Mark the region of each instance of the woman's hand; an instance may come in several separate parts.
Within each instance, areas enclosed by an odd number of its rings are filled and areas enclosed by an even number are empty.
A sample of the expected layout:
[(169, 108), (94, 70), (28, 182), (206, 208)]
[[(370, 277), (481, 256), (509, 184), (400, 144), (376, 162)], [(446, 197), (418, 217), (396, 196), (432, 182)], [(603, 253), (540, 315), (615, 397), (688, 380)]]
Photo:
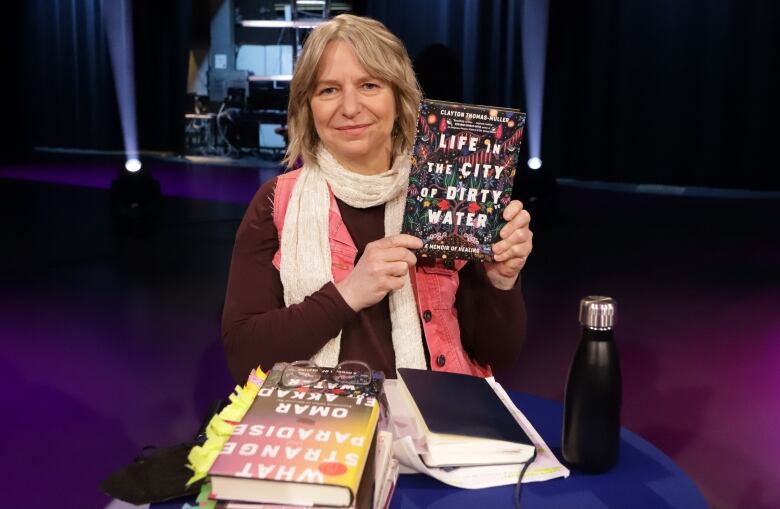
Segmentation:
[(422, 240), (407, 234), (399, 234), (386, 237), (367, 244), (364, 253), (349, 275), (343, 280), (335, 285), (348, 305), (356, 311), (372, 306), (382, 300), (390, 291), (400, 289), (404, 283), (404, 277), (408, 272), (410, 267), (416, 264), (417, 259), (411, 250), (418, 249), (423, 246)]
[(512, 200), (503, 212), (503, 218), (509, 222), (500, 230), (501, 240), (493, 245), (494, 257), (494, 263), (485, 263), (486, 273), (492, 284), (497, 288), (507, 290), (513, 287), (532, 249), (532, 240), (533, 234), (529, 228), (530, 220), (530, 215), (523, 207), (522, 203), (517, 200)]

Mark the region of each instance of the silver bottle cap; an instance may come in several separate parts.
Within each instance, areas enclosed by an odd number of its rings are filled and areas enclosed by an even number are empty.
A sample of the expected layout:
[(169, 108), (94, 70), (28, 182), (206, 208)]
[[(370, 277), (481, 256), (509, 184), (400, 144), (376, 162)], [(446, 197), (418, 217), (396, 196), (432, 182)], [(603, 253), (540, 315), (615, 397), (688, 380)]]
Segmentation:
[(601, 296), (587, 296), (580, 301), (579, 320), (582, 326), (592, 329), (604, 330), (613, 328), (616, 320), (616, 304), (615, 300), (609, 297)]

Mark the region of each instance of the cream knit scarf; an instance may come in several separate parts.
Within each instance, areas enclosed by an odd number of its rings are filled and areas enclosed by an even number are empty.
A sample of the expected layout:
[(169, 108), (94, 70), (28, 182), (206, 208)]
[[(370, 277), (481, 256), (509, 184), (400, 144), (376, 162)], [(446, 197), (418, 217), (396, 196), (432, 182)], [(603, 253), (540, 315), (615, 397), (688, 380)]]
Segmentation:
[[(366, 176), (347, 170), (323, 147), (317, 152), (317, 163), (305, 165), (296, 182), (286, 211), (281, 242), (280, 275), (284, 290), (284, 299), (287, 306), (302, 302), (304, 298), (319, 290), (327, 282), (332, 281), (331, 252), (328, 233), (330, 200), (328, 188), (342, 201), (356, 208), (367, 208), (385, 203), (385, 236), (400, 233), (409, 174), (408, 157), (396, 156), (392, 169), (377, 175)], [(389, 302), (396, 367), (426, 368), (416, 304), (408, 273), (403, 288), (391, 292)], [(325, 344), (311, 359), (320, 366), (335, 366), (339, 360), (341, 332)]]

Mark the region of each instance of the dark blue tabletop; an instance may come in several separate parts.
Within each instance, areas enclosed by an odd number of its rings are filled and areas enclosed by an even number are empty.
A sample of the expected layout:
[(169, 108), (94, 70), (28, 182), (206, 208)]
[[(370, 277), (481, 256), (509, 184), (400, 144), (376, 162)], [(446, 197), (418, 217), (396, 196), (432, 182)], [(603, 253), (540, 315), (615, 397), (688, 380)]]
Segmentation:
[[(654, 509), (673, 508), (696, 509), (708, 507), (702, 495), (690, 478), (663, 453), (641, 437), (624, 428), (621, 432), (620, 454), (617, 465), (606, 474), (592, 475), (572, 471), (568, 478), (524, 484), (521, 504), (524, 509), (545, 508), (603, 509), (608, 508)], [(390, 505), (390, 509), (453, 509), (462, 508), (474, 509), (513, 508), (513, 486), (473, 490), (453, 488), (425, 475), (400, 475), (398, 485)], [(518, 407), (527, 417), (557, 457), (561, 460), (562, 407), (560, 403), (525, 394), (507, 391)], [(194, 498), (151, 505), (155, 509), (180, 509), (185, 502), (194, 503)]]
[[(524, 509), (545, 508), (633, 508), (676, 508), (695, 509), (708, 507), (702, 495), (690, 478), (663, 453), (641, 437), (624, 428), (621, 432), (619, 463), (606, 474), (592, 475), (572, 471), (568, 478), (524, 484), (521, 504)], [(390, 509), (434, 508), (443, 509), (470, 508), (513, 508), (513, 486), (474, 490), (453, 488), (425, 475), (401, 475)], [(560, 403), (521, 393), (509, 392), (510, 397), (531, 422), (558, 458), (561, 459), (562, 407)]]

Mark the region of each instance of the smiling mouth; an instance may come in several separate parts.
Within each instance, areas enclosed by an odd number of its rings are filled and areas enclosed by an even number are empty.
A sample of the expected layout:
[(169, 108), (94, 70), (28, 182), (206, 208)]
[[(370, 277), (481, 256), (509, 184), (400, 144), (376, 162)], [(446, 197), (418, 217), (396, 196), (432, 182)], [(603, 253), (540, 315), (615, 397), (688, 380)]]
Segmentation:
[(356, 124), (358, 125), (353, 125), (337, 127), (336, 129), (342, 132), (349, 133), (359, 133), (361, 132), (372, 124)]

